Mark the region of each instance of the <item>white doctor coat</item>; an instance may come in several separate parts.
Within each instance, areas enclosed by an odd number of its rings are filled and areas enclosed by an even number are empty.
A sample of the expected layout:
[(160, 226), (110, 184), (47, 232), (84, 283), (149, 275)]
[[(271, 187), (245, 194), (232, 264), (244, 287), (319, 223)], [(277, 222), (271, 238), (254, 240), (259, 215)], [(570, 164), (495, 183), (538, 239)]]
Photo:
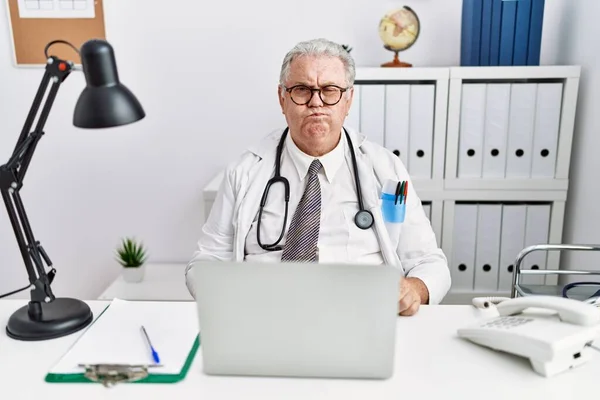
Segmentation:
[[(450, 288), (451, 280), (446, 257), (438, 245), (433, 231), (405, 167), (399, 158), (383, 147), (367, 140), (363, 134), (347, 129), (354, 147), (364, 206), (374, 217), (374, 227), (385, 263), (396, 266), (402, 270), (405, 276), (420, 278), (429, 290), (429, 304), (439, 304)], [(251, 147), (237, 160), (228, 166), (211, 211), (203, 228), (197, 249), (185, 270), (186, 285), (195, 298), (195, 285), (191, 271), (195, 263), (209, 260), (232, 261), (243, 261), (246, 236), (259, 209), (260, 200), (266, 184), (274, 173), (276, 148), (283, 132), (283, 128), (269, 134), (256, 145)], [(387, 179), (408, 181), (412, 190), (407, 197), (405, 222), (391, 236), (386, 227), (381, 209), (380, 196), (383, 185)]]

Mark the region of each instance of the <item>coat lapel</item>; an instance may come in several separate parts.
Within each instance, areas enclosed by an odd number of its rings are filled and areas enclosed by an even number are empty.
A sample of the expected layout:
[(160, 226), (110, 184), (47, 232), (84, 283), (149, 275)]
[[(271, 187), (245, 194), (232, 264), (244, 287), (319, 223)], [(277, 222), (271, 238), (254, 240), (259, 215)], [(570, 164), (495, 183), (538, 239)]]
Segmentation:
[(241, 198), (239, 204), (237, 220), (235, 248), (234, 250), (236, 261), (243, 261), (245, 256), (245, 240), (255, 216), (259, 209), (261, 199), (265, 188), (269, 179), (273, 176), (275, 168), (276, 153), (276, 149), (283, 130), (276, 130), (260, 141), (258, 145), (250, 148), (249, 151), (259, 157), (259, 161), (250, 168), (240, 191)]
[[(358, 174), (359, 176), (364, 207), (371, 212), (374, 218), (374, 228), (378, 238), (383, 257), (386, 263), (390, 265), (400, 266), (401, 264), (395, 248), (391, 241), (382, 216), (380, 195), (382, 188), (382, 184), (377, 178), (372, 160), (361, 150), (360, 145), (364, 139), (359, 137), (351, 132), (349, 132), (354, 146), (356, 157)], [(352, 159), (347, 160), (351, 166)]]

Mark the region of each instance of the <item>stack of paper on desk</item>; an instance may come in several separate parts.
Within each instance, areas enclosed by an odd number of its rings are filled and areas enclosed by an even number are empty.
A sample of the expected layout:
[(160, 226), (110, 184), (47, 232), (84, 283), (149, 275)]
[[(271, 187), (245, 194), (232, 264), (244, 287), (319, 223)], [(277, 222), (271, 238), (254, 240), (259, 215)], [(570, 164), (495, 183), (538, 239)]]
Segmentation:
[(128, 301), (115, 299), (96, 319), (68, 351), (49, 372), (46, 381), (53, 382), (84, 381), (84, 369), (80, 364), (97, 365), (95, 364), (154, 365), (151, 352), (141, 330), (141, 326), (145, 327), (153, 347), (159, 355), (161, 367), (149, 368), (150, 375), (162, 376), (161, 381), (166, 382), (165, 375), (181, 378), (186, 373), (199, 345), (198, 340), (199, 328), (195, 302), (174, 302)]

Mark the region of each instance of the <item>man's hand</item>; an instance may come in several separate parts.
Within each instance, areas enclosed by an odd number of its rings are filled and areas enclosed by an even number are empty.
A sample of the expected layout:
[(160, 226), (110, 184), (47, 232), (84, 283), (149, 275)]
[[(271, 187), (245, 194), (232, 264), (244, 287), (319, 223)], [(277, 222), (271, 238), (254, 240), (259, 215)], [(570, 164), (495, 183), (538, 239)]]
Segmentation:
[(399, 310), (399, 314), (403, 316), (411, 316), (417, 313), (421, 304), (427, 304), (429, 300), (429, 294), (426, 286), (420, 279), (409, 277), (402, 279), (400, 289)]

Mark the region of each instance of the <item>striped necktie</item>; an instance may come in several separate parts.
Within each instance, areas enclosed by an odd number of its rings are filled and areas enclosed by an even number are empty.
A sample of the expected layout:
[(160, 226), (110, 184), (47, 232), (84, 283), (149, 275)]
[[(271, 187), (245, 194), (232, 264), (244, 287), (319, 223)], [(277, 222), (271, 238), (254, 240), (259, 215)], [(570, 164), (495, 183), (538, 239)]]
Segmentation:
[(321, 193), (319, 179), (317, 175), (322, 166), (318, 160), (314, 160), (309, 167), (307, 182), (305, 190), (292, 219), (282, 254), (282, 261), (317, 262), (317, 246), (319, 235), (321, 211)]

